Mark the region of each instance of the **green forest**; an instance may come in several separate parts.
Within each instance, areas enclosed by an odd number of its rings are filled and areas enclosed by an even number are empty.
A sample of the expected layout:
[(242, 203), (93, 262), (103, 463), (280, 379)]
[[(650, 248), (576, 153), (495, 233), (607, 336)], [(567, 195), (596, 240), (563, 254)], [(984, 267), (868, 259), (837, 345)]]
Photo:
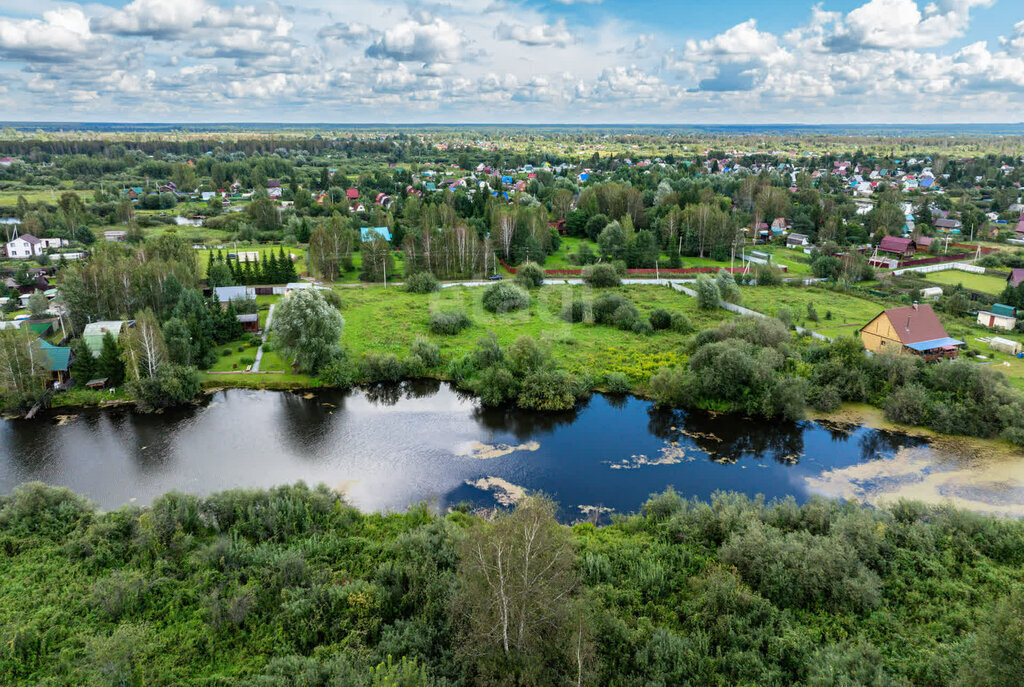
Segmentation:
[(511, 510), (474, 514), (458, 507), (442, 515), (426, 503), (402, 513), (362, 513), (326, 487), (283, 486), (267, 490), (234, 490), (205, 497), (168, 493), (148, 507), (130, 506), (106, 514), (68, 490), (29, 483), (0, 498), (0, 681), (7, 685), (214, 685), (394, 687), (496, 685), (594, 685), (650, 687), (677, 685), (811, 685), (815, 686), (982, 685), (1016, 687), (1024, 683), (1024, 522), (903, 501), (880, 509), (823, 500), (767, 502), (721, 493), (710, 503), (686, 500), (670, 490), (651, 497), (638, 514), (617, 516), (609, 526), (559, 524), (557, 504), (541, 495), (527, 497)]

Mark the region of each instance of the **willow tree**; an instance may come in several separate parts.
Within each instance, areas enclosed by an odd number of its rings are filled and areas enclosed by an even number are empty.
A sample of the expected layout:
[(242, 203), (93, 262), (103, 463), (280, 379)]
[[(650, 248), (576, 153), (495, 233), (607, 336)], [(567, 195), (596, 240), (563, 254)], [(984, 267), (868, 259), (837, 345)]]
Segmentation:
[(283, 299), (277, 306), (272, 321), (272, 330), (274, 341), (286, 355), (293, 359), (293, 366), (301, 372), (314, 373), (334, 360), (340, 353), (340, 339), (344, 324), (343, 316), (324, 297), (319, 290), (311, 288), (294, 291)]

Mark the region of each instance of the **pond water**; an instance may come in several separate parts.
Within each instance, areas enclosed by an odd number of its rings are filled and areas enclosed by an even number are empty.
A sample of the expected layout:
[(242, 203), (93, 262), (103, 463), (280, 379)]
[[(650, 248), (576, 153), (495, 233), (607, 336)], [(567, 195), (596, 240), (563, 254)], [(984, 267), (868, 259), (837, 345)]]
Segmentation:
[(543, 491), (560, 501), (564, 520), (638, 509), (649, 495), (671, 486), (684, 495), (706, 499), (719, 489), (806, 501), (814, 493), (871, 501), (906, 495), (929, 500), (952, 500), (967, 507), (1009, 514), (1024, 514), (1024, 459), (1003, 460), (979, 470), (979, 457), (950, 454), (914, 437), (857, 426), (810, 421), (791, 423), (658, 409), (642, 399), (596, 395), (573, 413), (553, 414), (482, 409), (477, 401), (437, 382), (417, 382), (350, 392), (301, 393), (242, 390), (216, 391), (203, 405), (150, 416), (125, 409), (85, 410), (35, 421), (0, 421), (0, 493), (32, 479), (69, 487), (109, 509), (128, 503), (144, 504), (170, 489), (203, 494), (235, 487), (265, 487), (302, 480), (344, 491), (352, 503), (363, 509), (401, 509), (418, 501), (436, 501), (441, 508), (461, 502), (485, 507), (513, 502), (523, 491)]

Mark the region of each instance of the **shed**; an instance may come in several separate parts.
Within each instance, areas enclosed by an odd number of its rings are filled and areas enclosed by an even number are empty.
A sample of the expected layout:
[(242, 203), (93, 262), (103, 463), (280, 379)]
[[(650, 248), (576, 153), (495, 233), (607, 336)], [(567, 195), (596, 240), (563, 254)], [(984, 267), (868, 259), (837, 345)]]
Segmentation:
[(59, 382), (65, 382), (69, 375), (69, 370), (71, 359), (71, 348), (54, 346), (44, 340), (40, 340), (40, 344), (50, 363), (49, 370), (51, 374), (51, 378)]
[(790, 233), (786, 239), (786, 243), (787, 247), (800, 246), (806, 246), (809, 244), (809, 240), (806, 235), (798, 233)]
[(1000, 304), (994, 304), (989, 311), (978, 311), (977, 321), (980, 325), (991, 328), (998, 328), (1006, 330), (1011, 330), (1016, 326), (1015, 310), (1012, 306)]
[(921, 290), (921, 294), (923, 298), (935, 300), (943, 296), (943, 289), (940, 287), (928, 287)]
[(216, 287), (212, 290), (224, 308), (230, 301), (240, 301), (251, 300), (255, 298), (255, 291), (253, 288), (244, 286), (229, 286), (225, 287)]
[(250, 314), (240, 314), (236, 315), (237, 321), (241, 323), (244, 331), (251, 332), (257, 332), (259, 329), (259, 323), (258, 319), (259, 317), (257, 313), (252, 313)]

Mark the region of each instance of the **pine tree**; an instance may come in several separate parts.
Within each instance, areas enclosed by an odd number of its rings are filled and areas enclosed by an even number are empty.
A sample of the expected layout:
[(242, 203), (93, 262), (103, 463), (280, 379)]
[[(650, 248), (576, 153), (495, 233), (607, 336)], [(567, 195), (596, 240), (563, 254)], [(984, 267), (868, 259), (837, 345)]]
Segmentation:
[(271, 284), (275, 283), (274, 265), (268, 262), (266, 251), (263, 251), (260, 256), (259, 270), (260, 274), (260, 283)]
[(242, 278), (242, 283), (246, 285), (254, 284), (254, 273), (253, 266), (251, 260), (244, 263), (245, 266)]
[(237, 259), (232, 260), (229, 257), (228, 264), (232, 271), (233, 281), (237, 284), (243, 284), (243, 275), (241, 265)]
[(214, 265), (214, 253), (211, 251), (208, 255), (208, 259), (206, 273), (207, 277), (209, 277), (211, 267)]
[(125, 375), (124, 363), (121, 359), (121, 352), (120, 347), (111, 332), (104, 333), (101, 352), (96, 365), (98, 376), (106, 378), (108, 386), (119, 386), (123, 383)]

